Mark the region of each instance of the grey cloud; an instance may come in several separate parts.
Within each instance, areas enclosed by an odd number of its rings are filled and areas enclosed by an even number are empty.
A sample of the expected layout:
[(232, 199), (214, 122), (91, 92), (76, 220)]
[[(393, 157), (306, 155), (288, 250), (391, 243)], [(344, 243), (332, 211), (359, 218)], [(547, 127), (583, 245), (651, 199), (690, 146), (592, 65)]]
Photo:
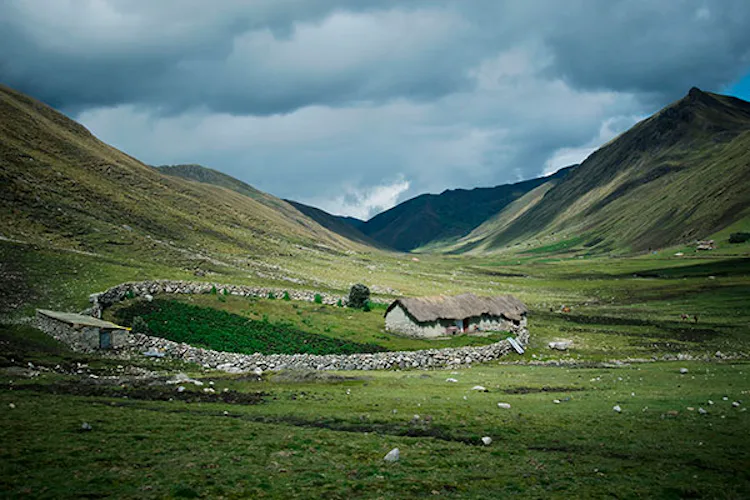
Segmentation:
[(152, 164), (197, 162), (217, 168), (279, 196), (323, 204), (360, 214), (391, 200), (450, 188), (500, 184), (542, 174), (551, 158), (566, 158), (609, 138), (613, 132), (686, 93), (692, 85), (717, 91), (750, 70), (750, 5), (746, 1), (544, 0), (414, 0), (276, 0), (207, 2), (200, 0), (50, 2), (41, 10), (38, 3), (7, 0), (0, 4), (0, 81), (35, 96), (77, 118), (105, 140)]

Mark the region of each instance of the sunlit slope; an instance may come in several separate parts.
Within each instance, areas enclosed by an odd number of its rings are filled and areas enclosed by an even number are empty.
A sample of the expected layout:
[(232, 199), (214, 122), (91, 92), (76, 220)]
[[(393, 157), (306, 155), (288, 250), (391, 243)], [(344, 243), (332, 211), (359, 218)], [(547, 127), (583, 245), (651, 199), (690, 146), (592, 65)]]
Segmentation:
[(473, 249), (498, 250), (516, 244), (527, 246), (560, 244), (566, 241), (589, 251), (612, 252), (640, 251), (682, 243), (709, 236), (747, 217), (750, 203), (750, 104), (742, 100), (692, 89), (687, 96), (638, 124), (594, 153), (569, 175), (540, 198), (530, 197), (524, 211), (510, 205), (502, 213), (466, 238), (454, 251), (468, 251)]
[(93, 252), (124, 252), (152, 257), (204, 253), (214, 256), (292, 255), (302, 247), (315, 247), (338, 253), (366, 248), (327, 230), (286, 203), (258, 191), (255, 198), (226, 188), (165, 175), (99, 140), (79, 124), (41, 103), (0, 85), (0, 235), (9, 238), (44, 243)]

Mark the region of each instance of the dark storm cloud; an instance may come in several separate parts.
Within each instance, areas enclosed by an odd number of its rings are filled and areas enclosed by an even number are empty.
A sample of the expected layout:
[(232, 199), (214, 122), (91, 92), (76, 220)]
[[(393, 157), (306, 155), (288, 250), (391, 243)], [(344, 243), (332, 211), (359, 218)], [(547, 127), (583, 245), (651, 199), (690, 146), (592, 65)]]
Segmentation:
[(708, 90), (720, 91), (750, 71), (750, 4), (745, 0), (709, 2), (702, 0), (538, 0), (534, 1), (468, 0), (267, 0), (247, 1), (161, 0), (157, 2), (114, 0), (0, 0), (0, 81), (28, 93), (76, 117), (105, 140), (152, 164), (198, 162), (217, 168), (279, 196), (300, 199), (334, 211), (365, 217), (407, 196), (449, 188), (499, 184), (536, 176), (582, 159), (597, 146), (696, 85)]

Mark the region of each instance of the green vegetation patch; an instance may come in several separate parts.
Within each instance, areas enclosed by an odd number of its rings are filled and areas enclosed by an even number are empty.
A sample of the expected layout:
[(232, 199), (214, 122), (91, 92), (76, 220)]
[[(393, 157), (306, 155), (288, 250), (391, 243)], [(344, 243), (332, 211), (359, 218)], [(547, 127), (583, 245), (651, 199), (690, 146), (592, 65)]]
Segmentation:
[(128, 325), (132, 324), (136, 317), (141, 317), (147, 323), (150, 334), (177, 342), (183, 342), (195, 346), (224, 351), (251, 354), (258, 352), (265, 354), (339, 354), (372, 353), (387, 350), (379, 345), (352, 342), (304, 332), (285, 322), (271, 322), (266, 318), (259, 320), (254, 320), (216, 309), (196, 306), (173, 300), (155, 300), (151, 302), (135, 302), (126, 307), (116, 311), (115, 316), (118, 320)]

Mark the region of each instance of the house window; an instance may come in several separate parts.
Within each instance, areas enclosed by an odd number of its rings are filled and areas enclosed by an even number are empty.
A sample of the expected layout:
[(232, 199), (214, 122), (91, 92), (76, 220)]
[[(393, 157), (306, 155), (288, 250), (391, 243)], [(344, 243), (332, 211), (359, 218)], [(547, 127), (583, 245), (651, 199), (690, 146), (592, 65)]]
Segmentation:
[(99, 347), (102, 349), (107, 349), (111, 348), (111, 333), (108, 331), (100, 331), (99, 336)]

